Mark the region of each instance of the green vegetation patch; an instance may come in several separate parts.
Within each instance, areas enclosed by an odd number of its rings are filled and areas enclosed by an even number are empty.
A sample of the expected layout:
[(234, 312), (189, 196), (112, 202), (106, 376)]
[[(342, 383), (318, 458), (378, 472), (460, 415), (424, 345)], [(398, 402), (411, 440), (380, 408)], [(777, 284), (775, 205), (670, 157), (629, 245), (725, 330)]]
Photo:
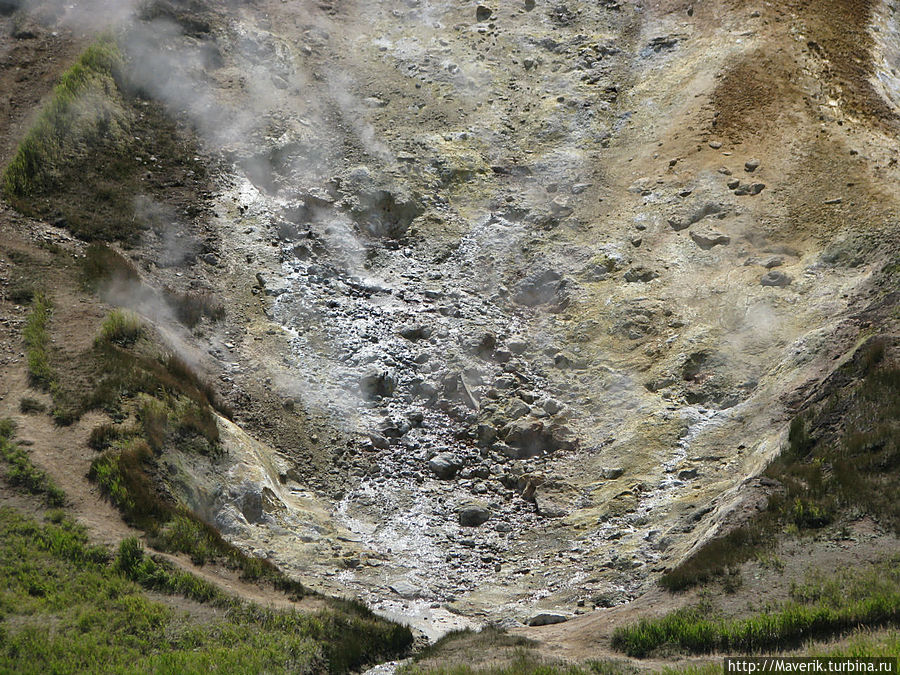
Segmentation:
[(725, 576), (728, 571), (774, 543), (778, 532), (785, 531), (799, 534), (817, 530), (834, 522), (843, 514), (868, 515), (900, 535), (900, 502), (895, 498), (900, 492), (900, 368), (886, 358), (886, 343), (874, 338), (863, 346), (829, 383), (830, 394), (791, 421), (786, 447), (765, 471), (765, 475), (778, 481), (783, 488), (770, 498), (767, 508), (746, 525), (712, 541), (661, 579), (661, 585), (672, 591), (678, 591)]
[(102, 324), (98, 341), (110, 343), (124, 347), (130, 346), (140, 338), (143, 332), (143, 324), (139, 317), (134, 313), (126, 310), (116, 309), (109, 314)]
[(636, 672), (629, 664), (609, 661), (592, 661), (579, 665), (568, 664), (542, 657), (534, 650), (536, 643), (522, 636), (513, 636), (494, 626), (487, 626), (479, 631), (468, 629), (453, 631), (418, 652), (413, 663), (402, 667), (398, 672), (402, 675), (529, 675), (584, 675), (602, 673), (618, 674)]
[(5, 478), (11, 485), (21, 487), (33, 494), (43, 496), (50, 506), (62, 506), (66, 500), (65, 495), (61, 489), (57, 487), (45, 472), (34, 466), (25, 450), (14, 442), (15, 424), (11, 419), (0, 420), (0, 457), (5, 465)]
[[(258, 672), (345, 673), (367, 664), (400, 656), (412, 643), (409, 630), (362, 612), (335, 607), (308, 614), (264, 609), (229, 598), (204, 582), (148, 559), (135, 539), (124, 541), (114, 561), (104, 549), (90, 546), (83, 530), (69, 521), (41, 524), (4, 507), (0, 512), (0, 672), (35, 673)], [(141, 586), (226, 608), (221, 615), (194, 614), (151, 600)]]
[(152, 215), (138, 205), (147, 201), (164, 203), (178, 202), (190, 218), (198, 214), (202, 203), (199, 192), (207, 177), (202, 162), (194, 160), (199, 151), (191, 133), (180, 130), (159, 104), (133, 95), (124, 77), (126, 63), (114, 39), (106, 37), (90, 46), (64, 74), (30, 130), (20, 143), (15, 156), (0, 177), (0, 191), (13, 206), (28, 215), (55, 221), (85, 240), (134, 242), (142, 229), (153, 225)]
[(657, 619), (645, 619), (633, 625), (617, 629), (612, 640), (613, 647), (635, 657), (645, 657), (666, 646), (690, 653), (750, 653), (796, 646), (810, 639), (830, 637), (860, 627), (876, 627), (900, 624), (900, 558), (895, 558), (865, 573), (855, 572), (832, 577), (816, 576), (804, 585), (792, 588), (792, 600), (779, 609), (740, 619), (712, 619), (709, 607), (687, 608), (675, 611)]
[(47, 296), (42, 292), (33, 294), (32, 308), (25, 325), (22, 336), (25, 347), (29, 377), (32, 383), (44, 389), (48, 389), (53, 385), (54, 377), (50, 364), (48, 352), (48, 325), (51, 313), (51, 304)]
[(12, 198), (24, 198), (58, 187), (62, 169), (87, 152), (87, 146), (100, 140), (107, 135), (118, 136), (121, 132), (111, 94), (116, 89), (112, 71), (121, 65), (121, 55), (112, 40), (104, 39), (87, 48), (75, 64), (64, 73), (54, 90), (50, 101), (42, 110), (33, 126), (19, 145), (16, 155), (3, 173), (2, 182), (4, 194)]

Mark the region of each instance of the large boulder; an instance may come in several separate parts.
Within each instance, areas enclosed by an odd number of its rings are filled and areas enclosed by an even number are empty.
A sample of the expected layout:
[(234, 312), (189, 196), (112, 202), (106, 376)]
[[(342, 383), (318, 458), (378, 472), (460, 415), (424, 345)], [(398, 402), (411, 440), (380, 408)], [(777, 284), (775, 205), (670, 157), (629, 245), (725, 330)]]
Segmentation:
[(690, 238), (702, 249), (707, 250), (718, 245), (728, 245), (730, 242), (730, 237), (725, 234), (707, 227), (701, 227), (690, 231)]
[(515, 449), (517, 453), (517, 458), (524, 458), (533, 457), (560, 450), (571, 450), (576, 446), (571, 437), (571, 431), (565, 426), (558, 424), (547, 425), (543, 422), (532, 418), (523, 418), (509, 423), (504, 428), (502, 432), (503, 439), (507, 445)]
[(563, 614), (548, 612), (542, 612), (530, 618), (527, 623), (530, 626), (536, 627), (561, 623), (568, 621), (569, 617)]
[(792, 280), (790, 276), (779, 270), (772, 269), (762, 276), (760, 282), (762, 286), (779, 287), (784, 287), (789, 286)]

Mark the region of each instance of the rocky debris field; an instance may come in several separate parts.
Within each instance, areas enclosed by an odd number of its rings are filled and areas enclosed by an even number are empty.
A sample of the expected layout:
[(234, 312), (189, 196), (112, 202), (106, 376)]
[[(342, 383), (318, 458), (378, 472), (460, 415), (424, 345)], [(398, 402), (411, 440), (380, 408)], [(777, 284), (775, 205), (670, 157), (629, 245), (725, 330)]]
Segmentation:
[[(135, 81), (192, 123), (217, 165), (206, 207), (193, 224), (204, 240), (193, 256), (178, 256), (198, 234), (147, 241), (134, 254), (160, 284), (213, 290), (226, 299), (228, 320), (183, 340), (238, 412), (225, 457), (209, 465), (186, 458), (173, 468), (172, 489), (240, 544), (330, 591), (360, 594), (387, 613), (409, 617), (431, 635), (484, 618), (545, 626), (594, 609), (621, 605), (652, 587), (659, 574), (736, 517), (760, 507), (772, 486), (755, 477), (780, 448), (789, 417), (870, 327), (859, 313), (884, 296), (896, 237), (894, 81), (880, 65), (876, 85), (839, 87), (862, 57), (881, 65), (897, 48), (894, 32), (872, 29), (896, 20), (885, 6), (827, 20), (802, 3), (567, 2), (453, 3), (438, 0), (362, 3), (257, 0), (227, 9), (199, 5), (142, 16), (129, 38)], [(165, 28), (165, 51), (145, 36), (147, 26)]]

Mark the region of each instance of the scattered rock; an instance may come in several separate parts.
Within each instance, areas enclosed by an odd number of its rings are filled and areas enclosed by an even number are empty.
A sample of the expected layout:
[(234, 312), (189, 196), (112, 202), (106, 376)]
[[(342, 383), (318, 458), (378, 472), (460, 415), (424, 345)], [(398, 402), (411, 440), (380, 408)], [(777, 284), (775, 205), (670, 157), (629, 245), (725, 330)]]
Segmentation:
[(568, 513), (567, 509), (553, 500), (553, 499), (543, 495), (537, 494), (534, 501), (537, 513), (541, 516), (547, 518), (560, 518), (565, 517)]
[(784, 287), (788, 286), (792, 281), (791, 277), (779, 270), (771, 270), (761, 277), (761, 283), (763, 286)]
[(556, 624), (565, 622), (569, 620), (569, 617), (565, 615), (556, 613), (543, 612), (532, 617), (527, 621), (528, 626), (543, 626)]
[(761, 163), (759, 159), (752, 158), (745, 162), (745, 171), (751, 173), (758, 169)]
[(411, 341), (416, 341), (430, 337), (432, 330), (428, 327), (418, 323), (403, 326), (398, 330), (399, 335)]
[(473, 501), (462, 504), (457, 510), (458, 521), (461, 526), (468, 527), (477, 527), (485, 523), (492, 517), (492, 513), (488, 507), (481, 502)]
[(483, 5), (478, 5), (476, 9), (476, 19), (478, 22), (482, 22), (486, 21), (492, 17), (493, 11), (489, 8)]
[(722, 143), (720, 141), (714, 140), (710, 140), (708, 144), (710, 148), (715, 149), (719, 149), (722, 147)]
[(730, 237), (723, 233), (707, 228), (699, 228), (690, 232), (691, 239), (702, 249), (707, 250), (718, 245), (728, 245), (730, 242)]
[(655, 271), (642, 267), (636, 267), (628, 270), (624, 276), (625, 281), (631, 283), (640, 282), (644, 283), (649, 282), (659, 277), (659, 273)]
[(604, 468), (601, 470), (601, 474), (604, 479), (610, 480), (614, 480), (620, 478), (624, 473), (624, 469), (620, 467), (612, 467), (610, 468)]
[(516, 451), (516, 458), (523, 458), (534, 457), (559, 450), (569, 450), (575, 448), (575, 443), (570, 438), (571, 432), (568, 428), (561, 425), (545, 425), (542, 421), (531, 418), (526, 418), (511, 422), (503, 428), (502, 435), (506, 444)]
[(532, 306), (551, 304), (558, 306), (564, 306), (569, 301), (565, 289), (566, 284), (559, 272), (548, 270), (533, 275), (527, 278), (520, 284), (516, 293), (513, 297), (514, 302), (521, 305)]
[(588, 366), (585, 360), (577, 357), (568, 352), (560, 352), (554, 355), (554, 364), (557, 368), (564, 369), (582, 370)]
[(448, 480), (453, 478), (462, 466), (461, 460), (451, 453), (441, 453), (428, 460), (428, 468), (441, 480)]
[(507, 343), (507, 347), (512, 354), (520, 355), (526, 351), (527, 347), (527, 343), (523, 341), (519, 340), (511, 340)]
[(834, 205), (841, 204), (842, 202), (842, 198), (838, 197), (839, 198), (834, 198), (825, 200), (824, 204), (829, 205)]
[(396, 375), (389, 371), (385, 370), (381, 370), (376, 367), (372, 367), (360, 378), (359, 385), (361, 393), (366, 396), (372, 398), (376, 396), (388, 397), (392, 396), (396, 388), (397, 382)]

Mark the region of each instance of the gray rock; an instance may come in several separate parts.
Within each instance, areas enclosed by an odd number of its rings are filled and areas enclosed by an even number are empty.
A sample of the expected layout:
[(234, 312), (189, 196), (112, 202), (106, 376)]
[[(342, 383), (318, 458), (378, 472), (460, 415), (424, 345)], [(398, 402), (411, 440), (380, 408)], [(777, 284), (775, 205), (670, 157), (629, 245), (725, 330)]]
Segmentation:
[(379, 396), (386, 397), (392, 396), (396, 388), (397, 382), (396, 375), (390, 371), (378, 369), (376, 366), (366, 371), (366, 373), (360, 378), (359, 385), (361, 393), (366, 396), (371, 397)]
[(568, 511), (561, 505), (552, 499), (536, 493), (535, 498), (535, 504), (537, 512), (540, 516), (547, 518), (561, 518), (568, 515)]
[(497, 429), (491, 424), (482, 423), (478, 424), (475, 431), (479, 447), (486, 448), (490, 446), (497, 439), (498, 433)]
[(478, 5), (476, 9), (476, 20), (479, 22), (483, 22), (489, 20), (493, 14), (493, 10), (483, 5)]
[(602, 469), (601, 474), (604, 479), (611, 480), (617, 479), (621, 477), (624, 473), (624, 469), (620, 467), (613, 467), (611, 468), (606, 468)]
[(536, 306), (546, 304), (559, 304), (565, 300), (565, 283), (559, 272), (548, 270), (530, 276), (519, 285), (513, 299), (518, 304), (528, 306)]
[(542, 407), (548, 414), (553, 415), (557, 414), (563, 408), (560, 402), (552, 398), (548, 398), (541, 403)]
[(569, 617), (565, 615), (556, 613), (542, 612), (530, 618), (527, 623), (528, 626), (543, 626), (556, 624), (565, 622), (569, 620)]
[(517, 398), (511, 401), (506, 411), (506, 416), (511, 420), (516, 420), (530, 413), (529, 405)]
[(792, 282), (792, 278), (785, 273), (779, 270), (771, 270), (762, 276), (760, 282), (763, 286), (782, 287), (786, 287)]
[(441, 453), (428, 460), (428, 468), (441, 480), (448, 480), (453, 478), (462, 466), (462, 464), (458, 457), (450, 453)]
[(584, 359), (575, 356), (568, 352), (560, 352), (554, 355), (554, 364), (557, 368), (564, 369), (582, 370), (586, 368), (587, 364)]
[(550, 211), (553, 216), (557, 218), (564, 218), (570, 215), (575, 210), (560, 197), (558, 197), (552, 201), (550, 205)]
[(463, 503), (457, 510), (458, 521), (461, 526), (468, 527), (477, 527), (485, 523), (492, 517), (492, 513), (488, 507), (482, 503), (475, 501)]
[(408, 324), (401, 327), (398, 331), (399, 335), (411, 341), (416, 341), (430, 337), (431, 333), (431, 329), (421, 324), (415, 323), (417, 324)]
[(555, 424), (548, 424), (533, 418), (524, 418), (510, 423), (504, 427), (501, 433), (503, 439), (507, 445), (517, 450), (517, 458), (528, 458), (559, 450), (571, 450), (577, 446), (571, 437), (572, 431), (563, 425)]
[(759, 159), (752, 158), (748, 160), (745, 164), (745, 170), (750, 173), (751, 173), (758, 169), (761, 163)]
[(414, 599), (420, 596), (420, 592), (418, 587), (406, 579), (397, 579), (390, 583), (389, 586), (390, 590), (392, 591), (402, 598), (407, 599)]
[(697, 468), (682, 469), (677, 475), (680, 480), (688, 480), (696, 478), (700, 474)]
[(730, 242), (730, 237), (725, 234), (709, 228), (698, 228), (690, 232), (691, 239), (702, 249), (707, 250), (718, 245), (728, 245)]
[(625, 281), (631, 283), (639, 282), (644, 283), (651, 281), (659, 277), (659, 273), (655, 271), (642, 267), (636, 267), (628, 270), (624, 276)]
[(527, 343), (523, 341), (519, 340), (511, 340), (506, 344), (509, 351), (516, 355), (520, 355), (526, 351), (527, 347)]

